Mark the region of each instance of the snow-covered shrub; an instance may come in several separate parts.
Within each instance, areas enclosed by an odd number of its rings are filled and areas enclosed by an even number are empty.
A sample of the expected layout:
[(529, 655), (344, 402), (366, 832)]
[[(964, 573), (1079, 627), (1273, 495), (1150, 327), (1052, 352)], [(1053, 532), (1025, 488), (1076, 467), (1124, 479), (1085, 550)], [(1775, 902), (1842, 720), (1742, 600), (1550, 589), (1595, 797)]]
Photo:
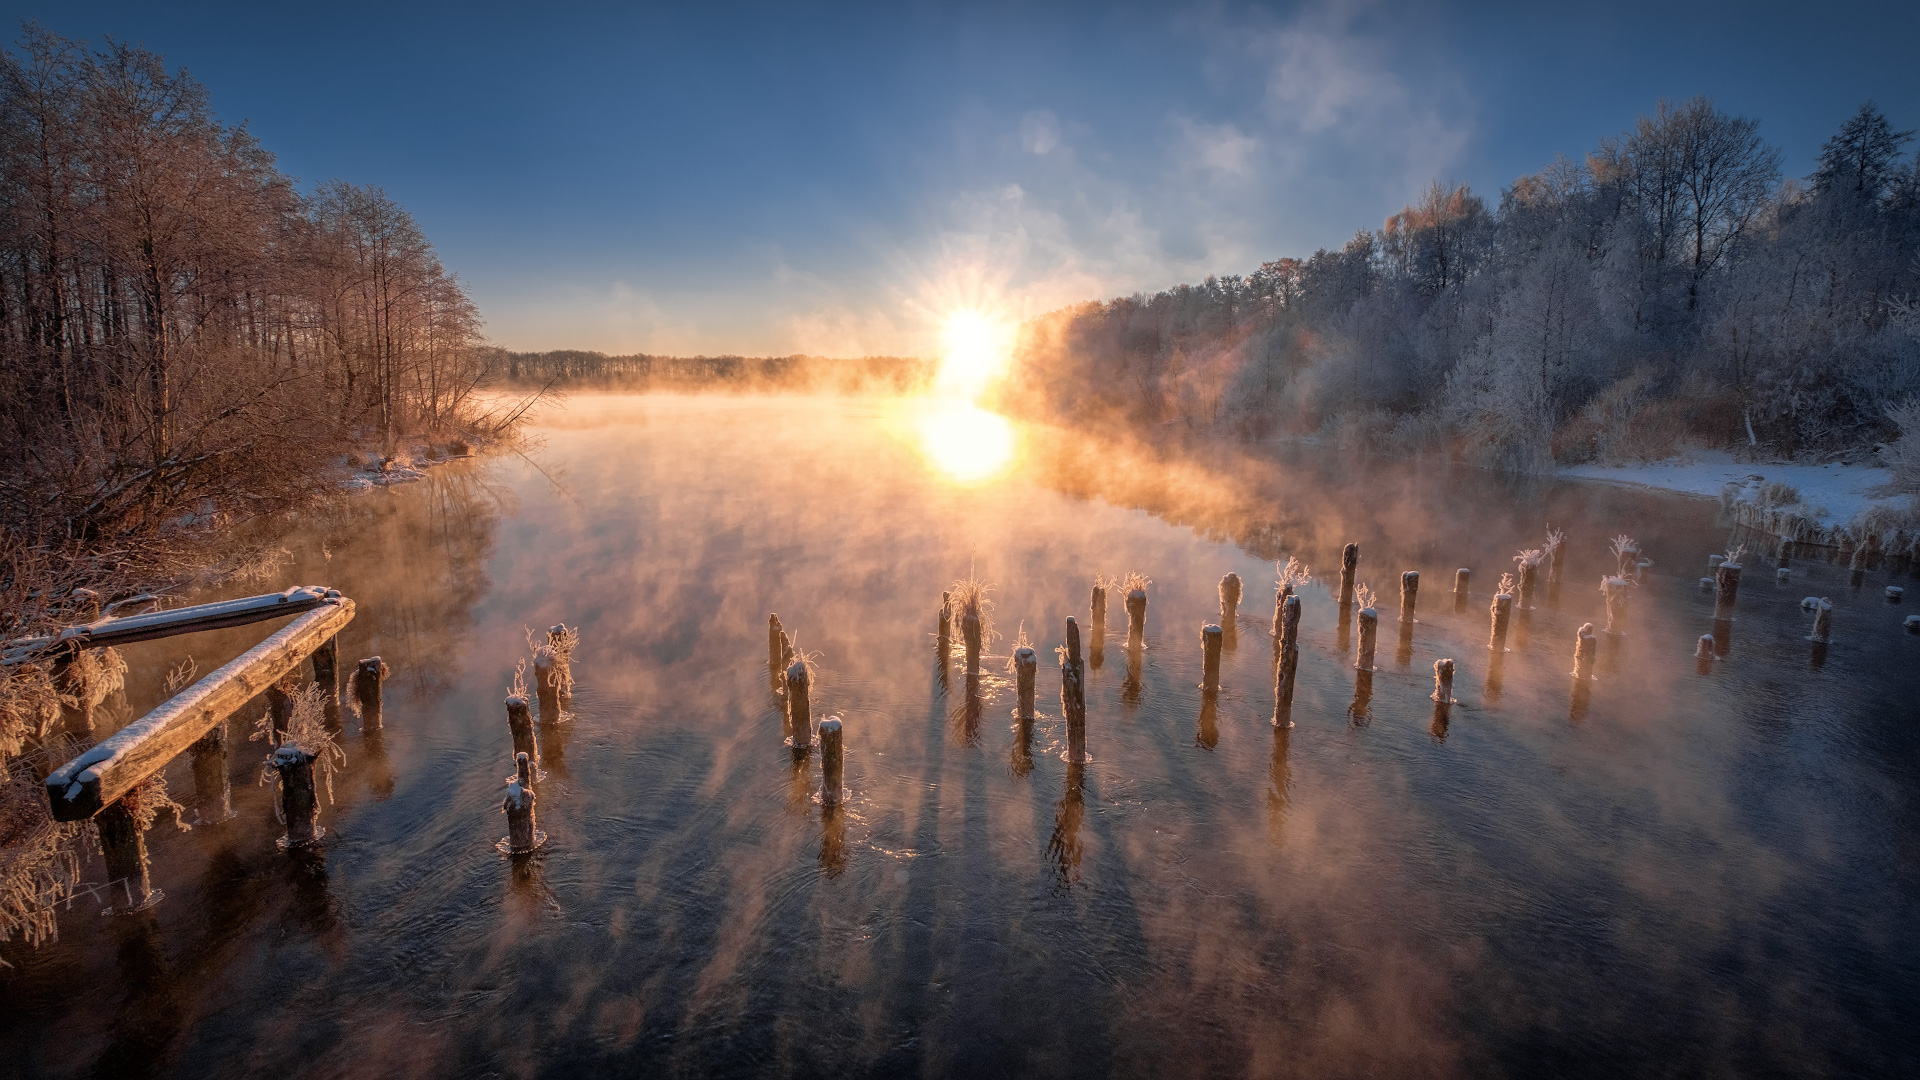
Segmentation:
[(1881, 462), (1893, 473), (1893, 483), (1899, 490), (1910, 493), (1920, 493), (1920, 398), (1910, 398), (1886, 409), (1886, 417), (1901, 430), (1900, 436), (1878, 449)]

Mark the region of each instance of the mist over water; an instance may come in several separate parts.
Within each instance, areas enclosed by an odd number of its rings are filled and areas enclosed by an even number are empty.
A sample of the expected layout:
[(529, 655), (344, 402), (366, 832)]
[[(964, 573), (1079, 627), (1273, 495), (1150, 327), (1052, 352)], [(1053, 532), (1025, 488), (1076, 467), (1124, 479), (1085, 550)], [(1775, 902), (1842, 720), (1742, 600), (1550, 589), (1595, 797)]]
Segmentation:
[[(318, 857), (285, 857), (250, 745), (236, 736), (234, 822), (149, 838), (163, 903), (144, 918), (65, 917), (57, 946), (9, 951), (0, 1054), (30, 1076), (258, 1075), (290, 1060), (311, 1075), (608, 1075), (1470, 1076), (1897, 1073), (1916, 1056), (1905, 1018), (1920, 993), (1916, 777), (1920, 639), (1902, 633), (1879, 567), (1853, 592), (1844, 567), (1797, 559), (1787, 586), (1751, 557), (1726, 659), (1702, 677), (1691, 657), (1713, 607), (1695, 583), (1729, 538), (1713, 504), (1599, 485), (1516, 482), (1429, 462), (1352, 460), (1312, 446), (1168, 452), (917, 401), (582, 395), (542, 419), (535, 452), (451, 466), (298, 527), (288, 563), (238, 593), (325, 582), (359, 603), (342, 650), (392, 665), (383, 739), (343, 738), (349, 759)], [(538, 812), (550, 846), (520, 869), (494, 852), (510, 746), (501, 702), (528, 626), (579, 625), (574, 718), (544, 734)], [(1129, 650), (1118, 597), (1087, 683), (1089, 764), (1068, 766), (1053, 649), (1070, 614), (1084, 623), (1094, 574), (1151, 577), (1144, 648)], [(816, 660), (812, 714), (845, 719), (847, 806), (822, 814), (818, 755), (796, 765), (765, 667), (769, 611)], [(1489, 664), (1487, 604), (1516, 549), (1540, 546), (1549, 523), (1569, 533), (1566, 583), (1515, 614), (1509, 653)], [(1576, 628), (1600, 620), (1608, 538), (1624, 531), (1655, 561), (1585, 693), (1571, 679)], [(993, 641), (972, 694), (956, 649), (943, 671), (933, 644), (941, 591), (969, 575), (991, 583)], [(1273, 559), (1309, 562), (1292, 729), (1273, 728)], [(1345, 541), (1361, 544), (1360, 580), (1380, 592), (1378, 672), (1360, 679), (1329, 587)], [(258, 639), (257, 629), (131, 647), (127, 717), (158, 701), (162, 668), (191, 647), (203, 673)], [(1200, 626), (1220, 618), (1216, 586), (1231, 571), (1247, 583), (1213, 700), (1202, 700)], [(1022, 626), (1040, 654), (1039, 716), (1022, 742), (1007, 657)], [(1813, 665), (1800, 598), (1834, 599), (1834, 646)], [(1417, 621), (1403, 638), (1397, 589), (1403, 570), (1421, 571)], [(1451, 713), (1435, 719), (1432, 663), (1457, 660)], [(1471, 602), (1453, 613), (1454, 568), (1473, 569)]]

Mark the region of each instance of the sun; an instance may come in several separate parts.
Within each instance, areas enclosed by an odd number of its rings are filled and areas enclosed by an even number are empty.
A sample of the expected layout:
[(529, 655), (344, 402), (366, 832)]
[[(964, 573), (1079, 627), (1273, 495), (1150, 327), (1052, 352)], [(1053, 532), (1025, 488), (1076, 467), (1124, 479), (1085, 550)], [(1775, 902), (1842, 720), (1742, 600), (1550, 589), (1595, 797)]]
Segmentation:
[(969, 401), (977, 400), (983, 391), (1000, 378), (1006, 369), (1013, 336), (1013, 327), (976, 309), (959, 309), (948, 314), (943, 329), (944, 352), (937, 380), (942, 391), (962, 395)]

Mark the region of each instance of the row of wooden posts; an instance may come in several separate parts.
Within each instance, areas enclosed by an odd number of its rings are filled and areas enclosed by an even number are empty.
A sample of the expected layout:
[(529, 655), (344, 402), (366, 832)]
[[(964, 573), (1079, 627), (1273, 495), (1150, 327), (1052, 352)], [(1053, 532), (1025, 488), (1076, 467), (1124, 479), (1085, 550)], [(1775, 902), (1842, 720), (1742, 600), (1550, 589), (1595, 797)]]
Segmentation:
[[(517, 858), (530, 855), (546, 844), (546, 834), (537, 828), (536, 787), (540, 772), (540, 754), (531, 706), (517, 677), (515, 687), (504, 700), (512, 747), (514, 771), (507, 779), (502, 808), (508, 823), (508, 835), (496, 845), (502, 852)], [(565, 644), (573, 633), (562, 623), (548, 628), (546, 646), (534, 649), (535, 700), (539, 709), (539, 723), (544, 729), (561, 723), (572, 704), (570, 657), (570, 646)]]
[[(1623, 536), (1615, 540), (1616, 571), (1602, 578), (1605, 624), (1582, 623), (1575, 633), (1572, 677), (1577, 701), (1594, 680), (1602, 640), (1623, 634), (1630, 588), (1644, 581), (1650, 565), (1639, 546)], [(1515, 609), (1531, 610), (1542, 572), (1556, 594), (1564, 576), (1565, 537), (1554, 531), (1543, 548), (1520, 553), (1517, 579), (1505, 578), (1491, 605), (1488, 647), (1497, 666), (1506, 649)], [(776, 690), (784, 693), (784, 741), (798, 753), (811, 751), (811, 664), (796, 652), (776, 613), (769, 616), (769, 666)], [(1275, 653), (1273, 725), (1290, 728), (1299, 654), (1300, 599), (1290, 579), (1278, 587), (1271, 631)], [(1086, 762), (1085, 668), (1079, 619), (1066, 618), (1064, 646), (1060, 649), (1061, 706), (1067, 729), (1067, 761)], [(1696, 658), (1703, 674), (1726, 651), (1727, 633), (1737, 601), (1741, 564), (1714, 555), (1715, 633), (1701, 637)], [(1203, 694), (1218, 693), (1224, 627), (1235, 625), (1244, 583), (1230, 572), (1219, 582), (1220, 621), (1201, 628)], [(956, 621), (953, 594), (943, 592), (938, 616), (937, 651), (943, 669), (952, 652), (954, 622), (958, 622), (968, 676), (978, 676), (982, 645), (979, 615), (964, 609)], [(822, 803), (831, 806), (840, 802), (843, 756), (842, 723), (836, 715), (819, 725), (824, 781)], [(1354, 618), (1360, 547), (1351, 542), (1343, 548), (1336, 593), (1340, 609), (1340, 647), (1344, 652)], [(1013, 653), (1018, 719), (1023, 725), (1035, 719), (1036, 651), (1023, 643)], [(1379, 614), (1369, 602), (1357, 611), (1358, 645), (1355, 667), (1364, 681), (1375, 669)], [(1440, 658), (1434, 662), (1435, 725), (1443, 731), (1457, 666), (1453, 658)], [(1405, 649), (1418, 604), (1420, 573), (1409, 569), (1400, 576), (1399, 619)], [(1148, 595), (1144, 583), (1126, 592), (1128, 649), (1142, 644)], [(1089, 600), (1096, 667), (1106, 629), (1108, 584), (1097, 581)], [(1816, 658), (1830, 641), (1832, 604), (1822, 598), (1813, 603)], [(1472, 569), (1459, 567), (1454, 574), (1452, 598), (1456, 615), (1468, 610)], [(1906, 627), (1920, 633), (1920, 616), (1910, 616)], [(1889, 587), (1888, 598), (1898, 603), (1900, 589)], [(1854, 577), (1862, 572), (1856, 555)]]

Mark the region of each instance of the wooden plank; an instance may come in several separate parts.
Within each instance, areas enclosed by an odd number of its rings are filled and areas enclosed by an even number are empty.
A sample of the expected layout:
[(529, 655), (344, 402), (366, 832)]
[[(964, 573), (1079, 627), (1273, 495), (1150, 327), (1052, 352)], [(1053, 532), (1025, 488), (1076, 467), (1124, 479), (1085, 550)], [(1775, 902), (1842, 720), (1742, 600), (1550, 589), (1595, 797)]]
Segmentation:
[(282, 592), (116, 618), (107, 618), (66, 628), (59, 635), (14, 640), (0, 657), (0, 664), (13, 665), (32, 660), (54, 647), (99, 648), (280, 618), (313, 610), (339, 593), (321, 586), (298, 586)]
[(66, 821), (87, 819), (114, 802), (147, 777), (162, 768), (268, 686), (296, 669), (311, 653), (353, 619), (354, 602), (338, 595), (328, 598), (240, 656), (212, 672), (143, 717), (54, 771), (45, 782), (54, 819)]

